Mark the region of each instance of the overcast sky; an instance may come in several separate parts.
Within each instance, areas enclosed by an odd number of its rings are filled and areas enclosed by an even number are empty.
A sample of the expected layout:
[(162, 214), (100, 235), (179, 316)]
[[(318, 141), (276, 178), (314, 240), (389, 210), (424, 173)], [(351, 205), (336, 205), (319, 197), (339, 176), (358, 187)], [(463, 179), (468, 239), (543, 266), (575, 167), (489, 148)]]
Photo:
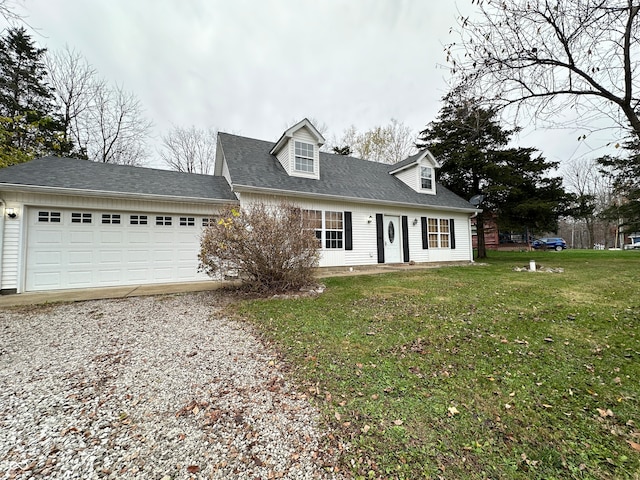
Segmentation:
[[(55, 51), (67, 45), (81, 52), (108, 82), (121, 85), (138, 96), (154, 126), (155, 143), (172, 125), (206, 127), (275, 142), (286, 127), (307, 116), (327, 125), (326, 137), (338, 136), (351, 124), (362, 130), (389, 123), (393, 117), (417, 132), (436, 117), (448, 88), (443, 44), (456, 39), (448, 32), (456, 23), (457, 11), (470, 15), (476, 8), (467, 0), (261, 0), (22, 0), (26, 20), (37, 43)], [(603, 142), (577, 143), (578, 131), (541, 131), (527, 127), (515, 143), (538, 148), (551, 161), (575, 157), (591, 157), (614, 152), (604, 147), (590, 154), (591, 148), (601, 146)], [(148, 165), (163, 167), (154, 151)]]

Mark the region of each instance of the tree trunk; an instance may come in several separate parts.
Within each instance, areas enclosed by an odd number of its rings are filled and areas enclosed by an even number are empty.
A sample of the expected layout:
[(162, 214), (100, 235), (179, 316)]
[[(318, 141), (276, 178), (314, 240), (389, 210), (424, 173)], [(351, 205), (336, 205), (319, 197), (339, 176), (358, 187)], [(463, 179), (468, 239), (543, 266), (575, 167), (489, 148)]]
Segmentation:
[(477, 246), (478, 252), (477, 259), (483, 259), (487, 258), (486, 249), (485, 239), (484, 232), (485, 234), (483, 214), (479, 212), (476, 219), (477, 241)]

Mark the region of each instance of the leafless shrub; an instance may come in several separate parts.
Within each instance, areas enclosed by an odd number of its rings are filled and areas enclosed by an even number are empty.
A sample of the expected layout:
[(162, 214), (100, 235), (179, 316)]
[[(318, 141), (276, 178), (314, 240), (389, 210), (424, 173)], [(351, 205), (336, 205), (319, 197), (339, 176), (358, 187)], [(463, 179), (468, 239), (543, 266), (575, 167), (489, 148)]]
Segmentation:
[(313, 270), (318, 264), (319, 256), (318, 242), (313, 229), (307, 228), (304, 212), (293, 204), (283, 203), (273, 207), (258, 202), (242, 210), (236, 206), (228, 206), (216, 215), (216, 220), (206, 227), (202, 235), (199, 257), (201, 270), (213, 277), (235, 273), (244, 281), (244, 285), (256, 291), (274, 293), (294, 290), (314, 283)]

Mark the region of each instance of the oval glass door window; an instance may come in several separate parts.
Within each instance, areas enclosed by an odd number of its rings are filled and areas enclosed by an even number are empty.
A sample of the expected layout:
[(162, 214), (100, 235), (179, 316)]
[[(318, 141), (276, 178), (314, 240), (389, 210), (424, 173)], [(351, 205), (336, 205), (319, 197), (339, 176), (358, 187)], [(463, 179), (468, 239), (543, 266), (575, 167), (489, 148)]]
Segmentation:
[(388, 227), (388, 235), (389, 241), (390, 243), (394, 243), (395, 235), (395, 230), (394, 225), (392, 221), (390, 221)]

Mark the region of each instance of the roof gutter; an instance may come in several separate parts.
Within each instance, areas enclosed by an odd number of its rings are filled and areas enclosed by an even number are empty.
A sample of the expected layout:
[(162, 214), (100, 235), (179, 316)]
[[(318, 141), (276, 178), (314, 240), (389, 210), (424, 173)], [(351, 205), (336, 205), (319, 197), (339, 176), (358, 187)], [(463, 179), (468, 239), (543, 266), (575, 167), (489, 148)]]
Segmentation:
[(94, 190), (90, 190), (58, 187), (48, 187), (31, 185), (0, 183), (0, 190), (7, 190), (34, 193), (46, 194), (69, 195), (108, 198), (130, 199), (154, 201), (162, 201), (182, 203), (198, 203), (222, 205), (232, 203), (238, 203), (238, 200), (205, 198), (148, 194)]
[(348, 197), (336, 195), (324, 194), (313, 194), (302, 192), (244, 185), (234, 185), (233, 190), (239, 192), (262, 193), (274, 195), (280, 195), (292, 197), (298, 197), (315, 199), (322, 198), (329, 200), (349, 201), (356, 203), (371, 203), (379, 205), (395, 206), (399, 206), (417, 208), (425, 208), (438, 209), (447, 211), (469, 213), (477, 213), (481, 211), (473, 208), (451, 207), (432, 205), (428, 205), (405, 202), (397, 202), (355, 197)]

